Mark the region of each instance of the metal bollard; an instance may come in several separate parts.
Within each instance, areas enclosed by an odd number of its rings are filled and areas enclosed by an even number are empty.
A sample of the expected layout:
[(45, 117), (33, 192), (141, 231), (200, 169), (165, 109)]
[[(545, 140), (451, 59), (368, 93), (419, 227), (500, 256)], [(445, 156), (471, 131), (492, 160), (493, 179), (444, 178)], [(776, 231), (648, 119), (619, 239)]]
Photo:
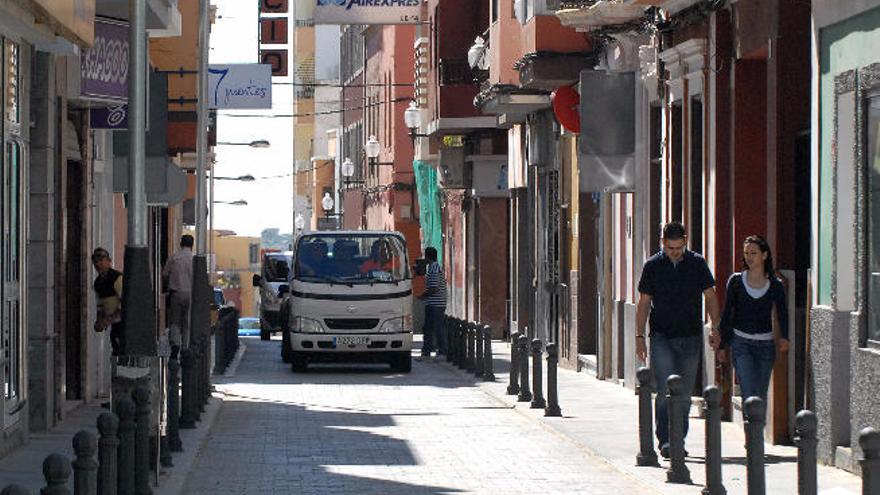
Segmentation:
[(446, 362), (454, 363), (457, 350), (457, 342), (455, 337), (454, 322), (452, 317), (448, 316), (445, 320), (445, 329), (447, 337), (447, 348)]
[(167, 429), (168, 447), (171, 452), (183, 452), (181, 439), (179, 435), (180, 405), (180, 396), (179, 381), (180, 365), (177, 359), (169, 359), (168, 366), (167, 405)]
[(466, 370), (467, 366), (468, 350), (468, 346), (467, 329), (466, 322), (459, 320), (458, 324), (459, 330), (459, 343), (461, 347), (461, 354), (460, 359), (458, 365), (459, 369)]
[(130, 399), (126, 398), (119, 401), (117, 408), (117, 415), (119, 419), (119, 443), (117, 463), (117, 493), (120, 495), (133, 495), (135, 484), (134, 478), (135, 462), (135, 431), (136, 427), (135, 418), (135, 403)]
[(97, 479), (97, 493), (100, 495), (112, 495), (116, 494), (117, 472), (117, 460), (119, 441), (117, 434), (119, 427), (119, 418), (114, 414), (107, 412), (100, 415), (97, 419), (97, 428), (100, 434), (98, 442), (98, 451), (99, 469)]
[(685, 390), (682, 382), (682, 378), (678, 375), (671, 375), (667, 381), (667, 394), (669, 425), (670, 465), (667, 471), (667, 481), (673, 483), (691, 483), (690, 471), (685, 464), (684, 445), (684, 427), (689, 399), (689, 391)]
[(547, 364), (548, 368), (547, 379), (547, 405), (545, 409), (545, 416), (550, 417), (558, 417), (562, 416), (558, 401), (557, 373), (558, 369), (558, 345), (552, 342), (547, 344), (546, 348), (547, 352)]
[(747, 494), (752, 495), (761, 495), (766, 494), (764, 462), (764, 433), (766, 406), (763, 400), (759, 397), (748, 397), (744, 403), (743, 410), (744, 427), (746, 435), (747, 477)]
[(97, 472), (98, 466), (97, 462), (94, 458), (97, 448), (97, 440), (94, 434), (86, 430), (82, 430), (75, 434), (72, 443), (73, 449), (76, 457), (72, 463), (74, 478), (74, 495), (91, 495), (96, 493), (97, 489)]
[(6, 486), (1, 492), (0, 490), (0, 495), (30, 495), (30, 492), (25, 488), (20, 485), (15, 484), (11, 484)]
[(226, 348), (226, 338), (225, 325), (222, 325), (220, 330), (214, 333), (215, 352), (214, 359), (215, 360), (214, 365), (213, 373), (218, 374), (222, 374), (226, 368), (228, 362)]
[(136, 407), (135, 461), (135, 492), (139, 495), (144, 495), (152, 493), (149, 482), (150, 462), (150, 392), (148, 388), (144, 386), (138, 386), (132, 394)]
[(862, 451), (862, 457), (859, 461), (862, 473), (862, 491), (863, 495), (875, 495), (880, 493), (880, 431), (870, 427), (861, 430), (858, 437), (859, 445)]
[(721, 392), (719, 388), (713, 385), (705, 388), (703, 395), (705, 403), (704, 409), (705, 413), (705, 457), (706, 483), (702, 491), (702, 495), (723, 495), (727, 493), (722, 481), (721, 428)]
[(817, 455), (816, 451), (817, 445), (817, 417), (811, 410), (801, 410), (796, 417), (796, 434), (795, 443), (798, 449), (798, 495), (817, 495)]
[(203, 371), (203, 394), (202, 411), (207, 406), (212, 396), (211, 373), (210, 357), (211, 355), (211, 340), (210, 335), (205, 335), (203, 341), (204, 351), (205, 357)]
[(531, 341), (532, 371), (532, 378), (533, 396), (530, 407), (534, 409), (542, 409), (546, 407), (546, 402), (543, 396), (542, 357), (542, 352), (543, 344), (541, 340), (536, 338)]
[(518, 338), (518, 350), (517, 350), (519, 361), (518, 367), (520, 380), (520, 385), (519, 389), (518, 402), (530, 402), (532, 399), (529, 382), (529, 340), (527, 335), (520, 335)]
[(652, 381), (652, 371), (646, 367), (640, 367), (637, 372), (638, 387), (639, 435), (640, 452), (637, 456), (637, 466), (659, 466), (658, 458), (655, 450), (653, 446), (653, 413), (652, 394), (655, 390)]
[(483, 341), (484, 333), (481, 325), (475, 323), (473, 325), (473, 329), (475, 337), (475, 353), (474, 376), (481, 379), (483, 375), (484, 357), (484, 345)]
[(469, 322), (466, 322), (467, 342), (467, 352), (466, 365), (465, 370), (469, 373), (473, 373), (475, 369), (475, 336), (474, 331), (473, 324)]
[(210, 355), (207, 344), (208, 339), (208, 335), (204, 335), (199, 338), (199, 350), (200, 358), (198, 370), (199, 371), (198, 384), (198, 398), (197, 402), (199, 414), (205, 410), (206, 397), (207, 379), (209, 371), (209, 361)]
[(517, 332), (512, 332), (510, 336), (510, 348), (511, 350), (509, 372), (509, 383), (506, 391), (507, 395), (518, 395), (519, 390), (518, 366), (519, 362), (517, 350), (518, 350), (518, 338), (520, 334)]
[(46, 482), (46, 487), (40, 490), (41, 495), (70, 495), (69, 489), (67, 488), (68, 480), (71, 474), (71, 464), (65, 456), (54, 453), (46, 457), (43, 463), (42, 467), (44, 478)]
[(483, 373), (483, 381), (495, 381), (495, 377), (493, 369), (494, 368), (492, 348), (492, 333), (490, 325), (484, 325), (482, 329), (484, 333), (483, 341), (484, 343), (484, 349), (483, 354), (484, 358)]
[(198, 339), (194, 339), (191, 349), (194, 357), (192, 369), (193, 380), (192, 392), (190, 405), (192, 414), (195, 421), (198, 422), (201, 420), (200, 414), (202, 410), (201, 399), (202, 391), (202, 383), (203, 375), (201, 371), (202, 367), (203, 354), (198, 343)]
[(193, 408), (192, 403), (194, 382), (193, 371), (193, 366), (195, 361), (193, 351), (189, 348), (185, 348), (180, 351), (180, 366), (182, 371), (181, 404), (178, 427), (184, 429), (190, 429), (195, 428), (195, 417), (192, 411)]

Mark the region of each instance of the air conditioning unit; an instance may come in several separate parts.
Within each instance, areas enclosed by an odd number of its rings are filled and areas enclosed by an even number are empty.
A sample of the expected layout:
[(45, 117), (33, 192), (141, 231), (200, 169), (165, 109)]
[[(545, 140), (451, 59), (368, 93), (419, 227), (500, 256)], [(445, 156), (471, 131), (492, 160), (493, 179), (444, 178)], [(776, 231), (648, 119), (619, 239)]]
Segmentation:
[(442, 147), (439, 151), (439, 174), (441, 186), (446, 189), (469, 189), (471, 186), (471, 180), (470, 167), (466, 166), (465, 159), (465, 147)]

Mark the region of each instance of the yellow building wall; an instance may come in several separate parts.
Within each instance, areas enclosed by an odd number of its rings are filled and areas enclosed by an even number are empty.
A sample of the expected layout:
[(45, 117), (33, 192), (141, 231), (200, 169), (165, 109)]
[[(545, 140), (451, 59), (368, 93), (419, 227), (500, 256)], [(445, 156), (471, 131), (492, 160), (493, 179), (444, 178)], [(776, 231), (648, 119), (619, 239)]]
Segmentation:
[(149, 39), (150, 60), (153, 66), (160, 70), (182, 70), (189, 72), (185, 74), (167, 74), (169, 111), (196, 111), (195, 103), (173, 103), (174, 99), (183, 98), (193, 101), (196, 97), (197, 76), (194, 72), (198, 66), (198, 52), (199, 4), (198, 0), (180, 0), (178, 6), (181, 16), (181, 36), (177, 37)]
[[(233, 286), (241, 288), (241, 295), (242, 307), (239, 308), (242, 316), (258, 316), (255, 303), (256, 293), (252, 284), (252, 278), (254, 274), (259, 273), (259, 249), (261, 241), (260, 237), (228, 236), (220, 236), (215, 233), (213, 239), (215, 258), (215, 264), (218, 275), (222, 272), (222, 276), (218, 276), (216, 286), (220, 288), (232, 287), (228, 283), (231, 274), (238, 274), (238, 284)], [(257, 254), (256, 263), (251, 263), (250, 253), (253, 244)]]

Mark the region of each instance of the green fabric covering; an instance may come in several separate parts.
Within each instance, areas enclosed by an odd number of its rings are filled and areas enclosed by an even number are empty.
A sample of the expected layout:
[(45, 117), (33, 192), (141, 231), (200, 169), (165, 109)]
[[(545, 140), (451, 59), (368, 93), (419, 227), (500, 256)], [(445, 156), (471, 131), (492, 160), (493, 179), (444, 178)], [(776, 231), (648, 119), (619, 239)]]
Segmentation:
[(423, 248), (434, 247), (438, 253), (438, 261), (442, 263), (442, 226), (440, 204), (440, 194), (437, 177), (437, 170), (430, 163), (419, 160), (414, 160), (414, 167), (419, 206), (420, 224), (422, 234)]

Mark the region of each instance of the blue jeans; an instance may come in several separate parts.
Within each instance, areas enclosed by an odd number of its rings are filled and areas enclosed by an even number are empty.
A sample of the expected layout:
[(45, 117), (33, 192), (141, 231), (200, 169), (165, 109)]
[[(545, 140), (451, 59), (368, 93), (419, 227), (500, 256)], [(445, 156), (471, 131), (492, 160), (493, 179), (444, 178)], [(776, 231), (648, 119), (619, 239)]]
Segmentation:
[[(669, 442), (669, 419), (667, 405), (667, 380), (670, 375), (676, 374), (682, 377), (684, 388), (690, 396), (694, 386), (698, 370), (702, 349), (703, 339), (702, 335), (686, 337), (669, 338), (659, 333), (654, 333), (651, 337), (650, 346), (651, 364), (654, 374), (657, 392), (655, 400), (655, 415), (656, 435), (661, 447)], [(689, 424), (688, 414), (685, 414), (683, 433), (686, 438)]]
[(423, 331), (424, 339), (421, 355), (425, 356), (430, 355), (431, 352), (435, 350), (435, 339), (436, 341), (436, 350), (441, 354), (446, 354), (447, 351), (446, 346), (447, 341), (446, 337), (445, 318), (445, 307), (433, 306), (426, 305)]
[(741, 396), (744, 400), (753, 396), (757, 396), (763, 399), (766, 404), (769, 384), (776, 357), (776, 350), (774, 340), (760, 341), (743, 338), (735, 335), (731, 344), (731, 354), (736, 374), (739, 380)]

